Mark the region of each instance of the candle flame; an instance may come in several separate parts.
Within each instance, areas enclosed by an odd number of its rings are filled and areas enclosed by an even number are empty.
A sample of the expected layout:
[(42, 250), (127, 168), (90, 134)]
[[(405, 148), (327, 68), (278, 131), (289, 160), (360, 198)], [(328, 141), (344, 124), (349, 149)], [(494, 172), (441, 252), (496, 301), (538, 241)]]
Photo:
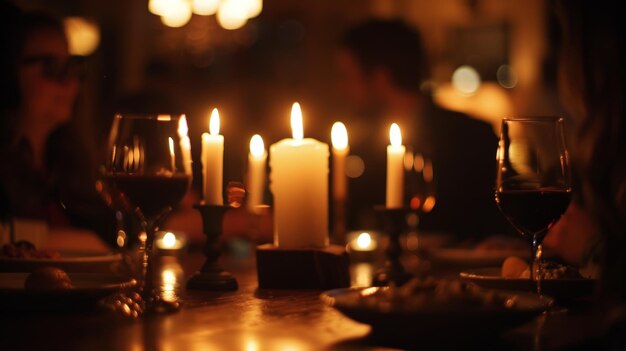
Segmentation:
[(256, 134), (251, 138), (250, 143), (250, 153), (256, 158), (262, 157), (265, 152), (264, 144), (263, 140), (261, 136), (257, 134)]
[(209, 124), (209, 131), (211, 135), (218, 135), (220, 130), (220, 122), (219, 113), (217, 108), (214, 108), (212, 111)]
[(400, 127), (395, 123), (393, 123), (390, 128), (390, 144), (393, 146), (401, 146), (402, 144), (402, 139)]
[(180, 117), (179, 121), (178, 130), (178, 135), (182, 138), (188, 136), (188, 125), (186, 120), (186, 116), (184, 114)]
[(173, 248), (176, 242), (176, 237), (172, 232), (168, 232), (164, 234), (162, 240), (162, 244), (163, 248)]
[(291, 114), (291, 120), (292, 134), (294, 139), (299, 140), (303, 140), (303, 121), (301, 109), (299, 103), (295, 102), (292, 107)]
[(345, 126), (342, 122), (335, 122), (332, 127), (331, 132), (331, 137), (333, 148), (340, 150), (345, 150), (348, 146), (348, 139), (347, 130)]

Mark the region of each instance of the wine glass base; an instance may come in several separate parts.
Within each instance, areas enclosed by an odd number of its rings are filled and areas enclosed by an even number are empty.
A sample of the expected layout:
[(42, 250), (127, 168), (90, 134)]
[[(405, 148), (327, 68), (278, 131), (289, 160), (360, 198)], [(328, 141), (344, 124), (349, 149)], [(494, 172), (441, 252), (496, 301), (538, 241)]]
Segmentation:
[(179, 311), (181, 307), (181, 303), (179, 301), (169, 300), (164, 299), (155, 292), (150, 292), (147, 297), (144, 298), (145, 303), (144, 314), (165, 314), (174, 313)]
[(136, 319), (149, 314), (163, 314), (174, 313), (180, 310), (182, 304), (177, 301), (163, 299), (155, 290), (141, 294), (137, 292), (127, 293), (119, 293), (105, 299), (100, 302), (100, 307), (111, 312), (115, 315), (124, 318)]

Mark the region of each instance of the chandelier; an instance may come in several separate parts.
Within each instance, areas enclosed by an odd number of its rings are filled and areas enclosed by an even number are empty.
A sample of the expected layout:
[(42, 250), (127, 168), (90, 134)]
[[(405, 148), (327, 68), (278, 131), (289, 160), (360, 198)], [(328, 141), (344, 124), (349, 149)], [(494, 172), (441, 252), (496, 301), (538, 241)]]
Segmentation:
[(234, 30), (242, 27), (246, 24), (248, 20), (257, 16), (261, 13), (263, 5), (263, 0), (150, 0), (148, 6), (149, 11), (154, 14), (160, 16), (163, 24), (170, 27), (181, 27), (188, 23), (193, 14), (204, 16), (216, 15), (217, 21), (222, 28), (229, 30)]

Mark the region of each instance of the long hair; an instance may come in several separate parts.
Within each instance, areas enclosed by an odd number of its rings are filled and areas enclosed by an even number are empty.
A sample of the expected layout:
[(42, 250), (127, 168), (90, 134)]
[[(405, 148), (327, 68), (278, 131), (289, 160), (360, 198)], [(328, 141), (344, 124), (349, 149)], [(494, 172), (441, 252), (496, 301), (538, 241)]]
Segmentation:
[(562, 74), (567, 101), (579, 114), (579, 144), (573, 155), (582, 177), (582, 193), (586, 208), (592, 213), (600, 225), (605, 240), (602, 285), (601, 293), (604, 299), (624, 305), (626, 301), (626, 117), (624, 113), (624, 66), (625, 62), (623, 33), (624, 29), (623, 11), (619, 10), (618, 1), (602, 0), (592, 2), (581, 0), (564, 0), (557, 2), (557, 12), (561, 21), (563, 37), (561, 54)]

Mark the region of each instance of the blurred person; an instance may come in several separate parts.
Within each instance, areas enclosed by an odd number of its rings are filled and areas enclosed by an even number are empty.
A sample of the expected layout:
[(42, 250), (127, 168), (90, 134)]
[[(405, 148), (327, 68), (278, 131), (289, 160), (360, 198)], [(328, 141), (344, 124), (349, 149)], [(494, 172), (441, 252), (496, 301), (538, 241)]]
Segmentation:
[(338, 57), (338, 66), (340, 73), (340, 94), (357, 119), (348, 121), (351, 152), (364, 158), (365, 168), (363, 175), (351, 180), (349, 186), (350, 226), (354, 228), (372, 227), (372, 207), (385, 202), (385, 147), (389, 142), (389, 126), (394, 122), (398, 123), (402, 131), (403, 143), (431, 159), (436, 191), (436, 202), (432, 211), (421, 217), (419, 226), (421, 230), (453, 233), (458, 239), (482, 237), (491, 234), (498, 234), (508, 230), (502, 215), (498, 213), (494, 199), (495, 159), (497, 139), (490, 125), (462, 114), (441, 109), (434, 104), (430, 95), (421, 88), (429, 78), (429, 67), (420, 35), (415, 29), (398, 20), (370, 20), (348, 30), (344, 35)]
[(4, 1), (0, 12), (2, 27), (1, 39), (2, 53), (2, 89), (0, 105), (0, 160), (0, 217), (4, 222), (9, 221), (13, 230), (22, 222), (31, 222), (43, 223), (48, 226), (48, 248), (55, 249), (60, 248), (106, 250), (106, 245), (95, 233), (113, 241), (113, 213), (105, 207), (95, 188), (95, 169), (92, 155), (82, 135), (77, 129), (73, 120), (74, 107), (79, 88), (80, 63), (70, 55), (62, 21), (40, 12), (23, 12)]
[[(624, 24), (620, 3), (616, 1), (604, 0), (593, 2), (578, 0), (556, 1), (563, 37), (560, 53), (560, 90), (566, 108), (577, 123), (578, 137), (572, 152), (574, 169), (580, 178), (577, 187), (579, 199), (574, 205), (579, 213), (566, 219), (562, 226), (577, 229), (560, 236), (555, 245), (563, 247), (567, 241), (581, 241), (598, 254), (601, 266), (597, 311), (602, 323), (595, 323), (603, 327), (601, 337), (582, 348), (626, 350), (626, 117), (624, 113), (624, 48), (623, 30)], [(592, 244), (599, 239), (600, 245)]]

